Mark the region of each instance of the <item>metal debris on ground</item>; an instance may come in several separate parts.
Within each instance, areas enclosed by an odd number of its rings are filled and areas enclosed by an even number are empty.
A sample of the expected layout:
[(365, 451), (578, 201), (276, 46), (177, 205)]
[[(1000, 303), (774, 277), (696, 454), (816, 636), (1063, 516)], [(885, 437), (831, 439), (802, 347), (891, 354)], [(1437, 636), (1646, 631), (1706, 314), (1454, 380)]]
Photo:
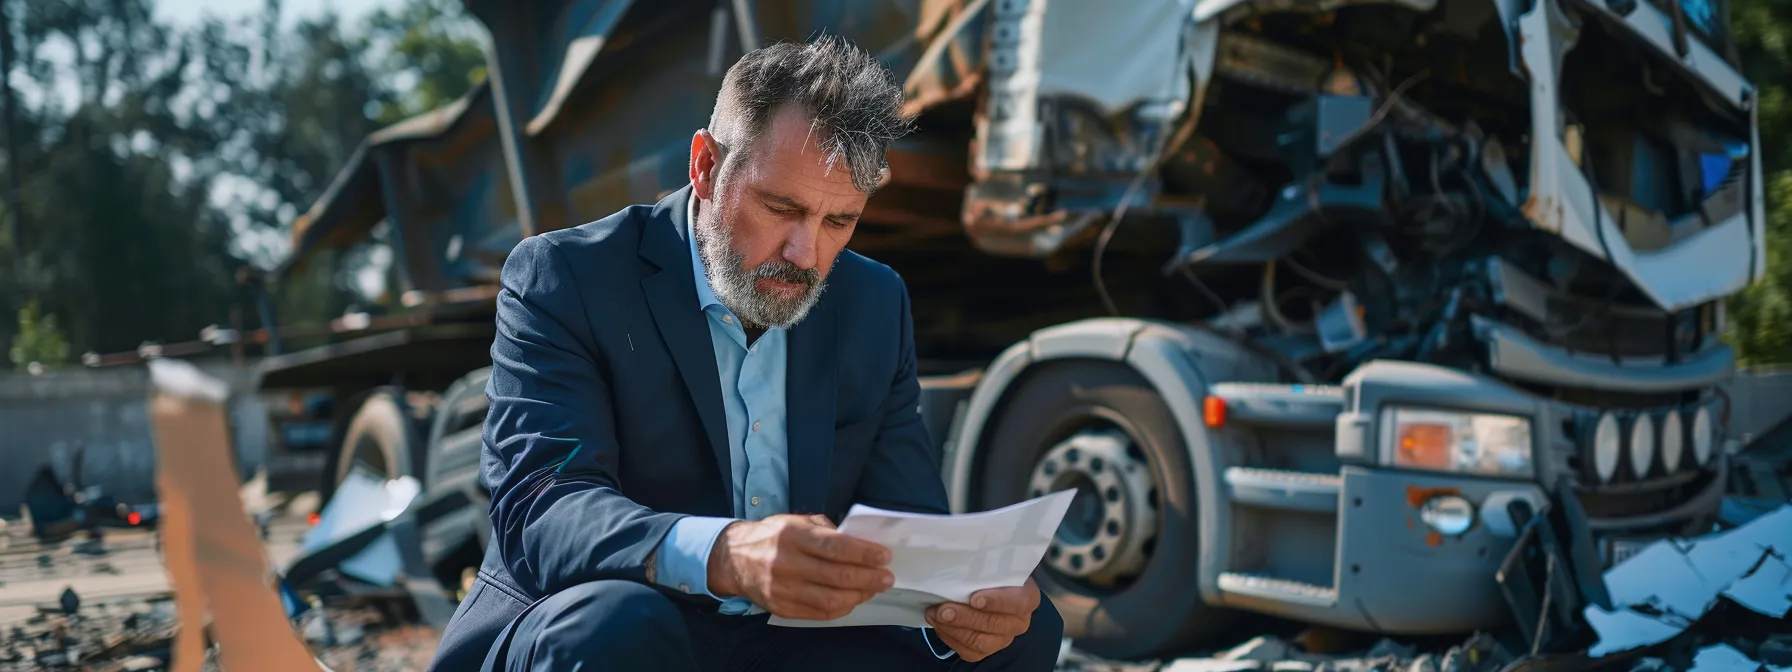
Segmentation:
[(1461, 644), (1443, 651), (1425, 651), (1416, 646), (1383, 638), (1365, 651), (1331, 654), (1310, 652), (1294, 643), (1273, 636), (1259, 636), (1232, 648), (1206, 657), (1188, 657), (1156, 662), (1120, 662), (1103, 660), (1073, 649), (1061, 657), (1057, 669), (1061, 672), (1469, 672), (1501, 670), (1514, 661), (1512, 655), (1489, 635), (1477, 634)]
[[(38, 615), (11, 626), (0, 637), (0, 672), (71, 668), (103, 671), (163, 669), (169, 656), (169, 646), (175, 630), (175, 621), (171, 602), (164, 596), (156, 599), (90, 604), (76, 610), (64, 609), (62, 605), (40, 607)], [(146, 663), (151, 660), (158, 662), (152, 666)], [(127, 660), (135, 667), (125, 667)]]
[[(1736, 528), (1691, 539), (1658, 541), (1606, 572), (1604, 580), (1612, 594), (1613, 609), (1590, 605), (1585, 608), (1584, 617), (1600, 640), (1588, 650), (1591, 656), (1598, 657), (1654, 645), (1675, 638), (1701, 620), (1722, 598), (1777, 621), (1785, 618), (1792, 605), (1792, 504), (1771, 512)], [(1720, 651), (1710, 655), (1720, 657), (1726, 655)]]

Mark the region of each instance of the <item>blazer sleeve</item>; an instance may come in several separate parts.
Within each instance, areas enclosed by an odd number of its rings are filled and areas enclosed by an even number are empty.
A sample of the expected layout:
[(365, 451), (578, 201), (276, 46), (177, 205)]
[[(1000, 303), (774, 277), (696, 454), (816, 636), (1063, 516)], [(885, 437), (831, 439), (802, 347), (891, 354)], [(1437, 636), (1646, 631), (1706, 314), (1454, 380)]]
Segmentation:
[(867, 462), (861, 472), (854, 501), (885, 509), (925, 513), (949, 513), (949, 505), (941, 474), (939, 460), (919, 411), (918, 367), (914, 342), (909, 292), (897, 276), (900, 300), (895, 322), (899, 327), (897, 362), (890, 389), (880, 409), (882, 420)]
[(492, 494), (490, 514), (498, 551), (514, 580), (542, 596), (584, 582), (612, 579), (646, 582), (651, 553), (682, 514), (658, 513), (627, 498), (618, 480), (619, 445), (616, 436), (610, 377), (590, 330), (591, 320), (572, 267), (553, 241), (537, 235), (526, 239), (510, 253), (501, 274), (501, 289), (497, 299), (497, 331), (491, 351), (493, 366), (487, 389), (490, 405), (483, 431), (482, 473)]

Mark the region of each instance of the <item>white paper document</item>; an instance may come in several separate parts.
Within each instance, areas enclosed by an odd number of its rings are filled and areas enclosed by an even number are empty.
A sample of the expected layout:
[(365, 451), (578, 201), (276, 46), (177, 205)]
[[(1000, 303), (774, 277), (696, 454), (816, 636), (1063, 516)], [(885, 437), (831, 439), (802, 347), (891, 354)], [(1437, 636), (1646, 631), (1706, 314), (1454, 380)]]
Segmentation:
[(888, 567), (895, 579), (893, 587), (866, 602), (842, 618), (823, 621), (770, 617), (770, 624), (795, 627), (831, 627), (885, 625), (926, 627), (925, 608), (945, 601), (967, 603), (974, 592), (991, 588), (1021, 586), (1042, 559), (1076, 491), (1064, 490), (996, 510), (958, 515), (921, 514), (887, 511), (861, 505), (853, 506), (839, 528), (842, 533), (882, 544), (891, 551), (892, 560)]

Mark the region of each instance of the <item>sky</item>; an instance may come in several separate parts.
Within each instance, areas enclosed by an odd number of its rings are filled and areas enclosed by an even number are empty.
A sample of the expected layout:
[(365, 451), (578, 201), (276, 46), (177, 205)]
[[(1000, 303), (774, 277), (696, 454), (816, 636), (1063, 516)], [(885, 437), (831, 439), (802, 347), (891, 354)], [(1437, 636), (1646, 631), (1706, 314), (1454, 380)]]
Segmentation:
[[(208, 14), (223, 17), (232, 17), (261, 12), (266, 0), (159, 0), (156, 4), (157, 15), (182, 23), (195, 23)], [(332, 9), (346, 17), (362, 16), (371, 10), (398, 5), (397, 0), (282, 0), (282, 13), (288, 23), (302, 17), (313, 16)]]

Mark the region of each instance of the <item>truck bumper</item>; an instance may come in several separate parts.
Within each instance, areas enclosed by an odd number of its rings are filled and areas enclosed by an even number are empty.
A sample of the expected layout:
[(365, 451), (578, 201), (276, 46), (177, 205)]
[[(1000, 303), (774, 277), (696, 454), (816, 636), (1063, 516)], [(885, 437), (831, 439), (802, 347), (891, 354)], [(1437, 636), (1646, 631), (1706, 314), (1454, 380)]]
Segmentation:
[[(1423, 474), (1358, 467), (1343, 468), (1340, 508), (1338, 569), (1339, 603), (1360, 622), (1356, 627), (1395, 632), (1457, 632), (1498, 627), (1508, 616), (1496, 579), (1497, 570), (1516, 539), (1516, 529), (1507, 512), (1507, 504), (1516, 499), (1528, 499), (1538, 511), (1546, 496), (1536, 484)], [(1421, 509), (1431, 498), (1457, 496), (1473, 505), (1474, 519), (1468, 531), (1449, 537), (1430, 527), (1421, 517)]]
[[(1331, 574), (1333, 589), (1307, 583), (1269, 578), (1263, 573), (1228, 572), (1220, 576), (1219, 604), (1339, 627), (1386, 633), (1417, 634), (1462, 632), (1498, 627), (1508, 614), (1495, 577), (1502, 561), (1517, 539), (1517, 529), (1506, 512), (1508, 503), (1524, 499), (1540, 510), (1547, 496), (1536, 484), (1349, 466), (1340, 471)], [(1424, 521), (1421, 510), (1428, 500), (1439, 497), (1461, 497), (1473, 506), (1475, 520), (1466, 532), (1445, 536)], [(1290, 565), (1276, 558), (1267, 558), (1271, 564)]]

